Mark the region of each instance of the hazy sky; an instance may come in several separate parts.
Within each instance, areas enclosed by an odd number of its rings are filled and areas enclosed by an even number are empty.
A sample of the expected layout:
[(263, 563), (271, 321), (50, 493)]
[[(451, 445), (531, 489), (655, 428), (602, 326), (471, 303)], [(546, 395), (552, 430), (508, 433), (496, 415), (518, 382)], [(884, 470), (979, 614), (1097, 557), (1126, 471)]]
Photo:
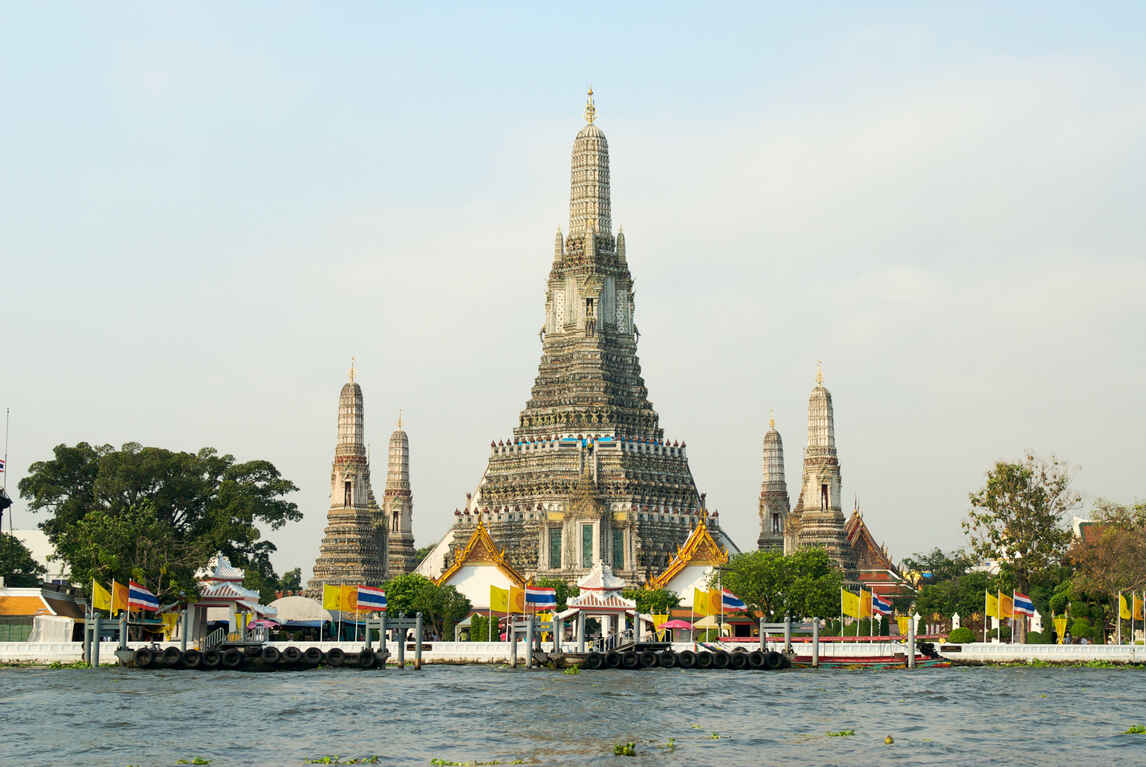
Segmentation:
[[(968, 497), (994, 460), (1018, 458), (1028, 449), (1069, 460), (1085, 498), (1142, 499), (1146, 435), (1146, 237), (1142, 221), (1146, 162), (1146, 12), (1140, 4), (1015, 3), (923, 9), (914, 4), (601, 5), (596, 15), (566, 15), (563, 7), (419, 10), (418, 4), (232, 3), (9, 3), (0, 14), (0, 315), (3, 357), (0, 406), (12, 408), (9, 489), (58, 443), (133, 441), (187, 451), (209, 445), (242, 458), (268, 458), (296, 485), (305, 520), (275, 534), (278, 568), (311, 568), (326, 519), (339, 387), (357, 354), (378, 495), (385, 477), (385, 446), (400, 407), (407, 413), (418, 545), (438, 540), (484, 469), (490, 440), (508, 437), (535, 378), (554, 229), (567, 229), (569, 153), (591, 82), (612, 154), (613, 220), (625, 226), (645, 379), (668, 438), (686, 440), (696, 482), (742, 549), (755, 546), (763, 432), (774, 407), (794, 502), (817, 358), (833, 396), (846, 503), (857, 496), (872, 529), (897, 558), (932, 546), (959, 547)], [(15, 526), (35, 523), (17, 496)]]

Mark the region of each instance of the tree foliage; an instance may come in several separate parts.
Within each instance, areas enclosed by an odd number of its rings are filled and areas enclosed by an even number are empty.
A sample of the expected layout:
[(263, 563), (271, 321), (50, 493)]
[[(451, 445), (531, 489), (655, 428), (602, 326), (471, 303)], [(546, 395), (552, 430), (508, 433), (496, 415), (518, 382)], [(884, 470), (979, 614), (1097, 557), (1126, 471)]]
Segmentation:
[(928, 553), (918, 553), (904, 559), (902, 564), (905, 571), (918, 573), (920, 577), (919, 584), (938, 584), (945, 581), (957, 578), (968, 572), (975, 563), (975, 559), (960, 549), (947, 554), (937, 547)]
[(1125, 591), (1146, 591), (1146, 503), (1123, 505), (1104, 500), (1099, 500), (1092, 516), (1096, 526), (1095, 534), (1074, 541), (1069, 551), (1069, 558), (1076, 566), (1074, 584), (1080, 591), (1109, 594)]
[(1063, 524), (1064, 514), (1077, 506), (1080, 497), (1071, 489), (1069, 471), (1065, 464), (1054, 458), (1043, 460), (1028, 454), (1021, 463), (998, 462), (988, 473), (984, 487), (968, 496), (972, 507), (962, 525), (969, 538), (973, 554), (981, 558), (1005, 562), (1014, 574), (1017, 588), (1024, 591), (1033, 580), (1060, 563), (1071, 540), (1071, 533)]
[(664, 589), (628, 589), (621, 592), (623, 597), (635, 600), (638, 612), (648, 614), (667, 614), (671, 608), (678, 607), (681, 598), (674, 592)]
[(127, 443), (118, 450), (109, 445), (95, 446), (82, 442), (73, 446), (57, 445), (53, 459), (34, 463), (18, 487), (33, 512), (46, 512), (51, 516), (40, 524), (77, 582), (136, 579), (165, 599), (196, 594), (194, 575), (219, 550), (238, 566), (260, 568), (275, 546), (261, 538), (260, 525), (275, 529), (302, 518), (297, 506), (283, 497), (298, 489), (265, 460), (237, 463), (232, 455), (220, 455), (211, 447), (192, 454)]
[(0, 532), (0, 573), (3, 577), (6, 585), (13, 587), (34, 587), (40, 584), (40, 578), (45, 572), (45, 568), (37, 562), (22, 541), (13, 535)]
[(787, 614), (795, 618), (827, 616), (838, 613), (843, 574), (823, 549), (805, 549), (786, 556), (776, 551), (756, 551), (735, 555), (722, 570), (721, 578), (723, 586), (744, 600), (749, 609), (758, 611), (770, 619), (778, 619)]
[(451, 585), (439, 586), (423, 575), (412, 573), (396, 576), (384, 584), (389, 614), (422, 612), (425, 628), (444, 638), (452, 639), (454, 625), (464, 619), (471, 609), (471, 602)]
[(915, 609), (920, 615), (929, 616), (938, 613), (947, 619), (958, 613), (965, 623), (973, 613), (983, 613), (985, 605), (985, 593), (989, 590), (995, 590), (991, 575), (982, 571), (967, 573), (932, 584), (925, 584), (921, 586), (916, 598)]

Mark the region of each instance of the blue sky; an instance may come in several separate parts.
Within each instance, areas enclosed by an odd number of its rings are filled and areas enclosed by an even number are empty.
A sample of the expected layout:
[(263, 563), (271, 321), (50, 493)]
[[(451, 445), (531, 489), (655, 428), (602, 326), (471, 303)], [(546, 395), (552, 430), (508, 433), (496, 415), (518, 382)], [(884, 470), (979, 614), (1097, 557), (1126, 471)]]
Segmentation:
[[(959, 546), (967, 496), (993, 461), (1032, 451), (1069, 460), (1084, 496), (1130, 501), (1143, 493), (1146, 252), (1141, 217), (1146, 151), (1142, 6), (1051, 3), (938, 7), (838, 4), (700, 7), (696, 4), (627, 5), (583, 16), (529, 7), (415, 9), (377, 4), (23, 4), (0, 11), (0, 143), (0, 282), (6, 375), (0, 378), (0, 407), (12, 408), (11, 486), (58, 442), (142, 442), (185, 450), (210, 445), (244, 458), (267, 457), (297, 484), (305, 521), (275, 534), (279, 568), (311, 566), (325, 518), (338, 389), (355, 354), (367, 402), (367, 436), (380, 458), (400, 407), (411, 438), (417, 543), (436, 541), (481, 475), (490, 439), (507, 438), (532, 384), (554, 228), (567, 228), (568, 160), (589, 83), (612, 151), (614, 220), (626, 229), (646, 381), (669, 438), (687, 440), (694, 477), (742, 548), (755, 541), (762, 437), (772, 407), (786, 444), (790, 490), (795, 493), (817, 358), (835, 399), (845, 498), (858, 497), (870, 526), (898, 557), (932, 546)], [(34, 523), (17, 498), (16, 526)]]

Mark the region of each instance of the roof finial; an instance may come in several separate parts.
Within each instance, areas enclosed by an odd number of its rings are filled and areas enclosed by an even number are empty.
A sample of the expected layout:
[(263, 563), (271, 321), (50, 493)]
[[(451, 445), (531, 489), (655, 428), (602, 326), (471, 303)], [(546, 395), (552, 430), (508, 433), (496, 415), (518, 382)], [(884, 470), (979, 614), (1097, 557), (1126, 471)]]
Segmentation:
[(770, 409), (770, 419), (769, 421), (770, 429), (775, 430), (774, 409)]
[(817, 375), (816, 379), (818, 385), (822, 386), (823, 382), (823, 375), (822, 364), (823, 366), (822, 360), (817, 360)]
[(596, 110), (593, 99), (593, 90), (591, 86), (588, 88), (586, 109), (584, 114), (586, 121), (590, 124), (594, 123), (596, 114)]
[(349, 372), (349, 382), (354, 384), (356, 371), (356, 358), (352, 355), (352, 363)]
[(397, 427), (400, 431), (402, 429), (403, 419), (403, 409), (400, 409), (397, 423)]

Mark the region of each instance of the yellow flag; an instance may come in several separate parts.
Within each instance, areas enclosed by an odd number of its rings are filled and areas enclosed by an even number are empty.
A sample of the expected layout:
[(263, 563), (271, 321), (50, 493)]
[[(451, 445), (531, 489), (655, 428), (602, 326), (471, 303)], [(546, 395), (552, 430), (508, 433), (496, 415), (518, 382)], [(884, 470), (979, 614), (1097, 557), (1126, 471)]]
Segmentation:
[(985, 595), (985, 618), (993, 617), (998, 619), (999, 615), (999, 602), (997, 596), (994, 594), (987, 592)]
[(111, 610), (111, 615), (117, 615), (120, 610), (128, 610), (129, 588), (126, 584), (120, 584), (113, 580), (112, 585)]
[(844, 615), (859, 618), (861, 615), (860, 600), (859, 596), (844, 589), (841, 589), (841, 613)]
[(179, 621), (179, 614), (175, 613), (163, 613), (161, 617), (163, 625), (164, 638), (168, 640), (171, 638)]
[(701, 616), (707, 616), (712, 614), (709, 592), (699, 590), (694, 587), (693, 604), (692, 611), (694, 615)]
[(335, 585), (323, 584), (322, 607), (328, 610), (340, 610), (341, 600), (341, 591), (339, 587)]
[(654, 628), (659, 629), (662, 625), (668, 621), (670, 615), (664, 614), (654, 614), (652, 616)]
[(1062, 617), (1053, 617), (1054, 628), (1057, 635), (1057, 643), (1062, 645), (1067, 623), (1067, 618), (1063, 615)]
[(340, 604), (340, 610), (344, 612), (352, 613), (356, 611), (357, 607), (357, 585), (342, 585), (340, 588), (341, 593)]
[(1144, 602), (1140, 595), (1136, 593), (1133, 596), (1133, 620), (1144, 620)]
[(1013, 619), (1014, 615), (1013, 608), (1013, 597), (1000, 592), (998, 600), (999, 602), (999, 619), (1008, 618)]
[(492, 612), (509, 613), (509, 591), (492, 585), (490, 587), (490, 608)]
[(1121, 619), (1126, 620), (1131, 619), (1132, 614), (1130, 606), (1122, 593), (1119, 593), (1118, 597), (1119, 603), (1119, 612)]
[(93, 579), (92, 586), (92, 607), (95, 609), (111, 611), (111, 596), (110, 592)]
[(510, 612), (525, 612), (525, 597), (524, 588), (511, 586), (509, 594)]
[(896, 616), (896, 619), (900, 636), (906, 637), (908, 635), (910, 616)]
[(868, 618), (872, 617), (872, 604), (871, 593), (861, 588), (859, 600), (859, 605), (860, 615), (857, 617)]

